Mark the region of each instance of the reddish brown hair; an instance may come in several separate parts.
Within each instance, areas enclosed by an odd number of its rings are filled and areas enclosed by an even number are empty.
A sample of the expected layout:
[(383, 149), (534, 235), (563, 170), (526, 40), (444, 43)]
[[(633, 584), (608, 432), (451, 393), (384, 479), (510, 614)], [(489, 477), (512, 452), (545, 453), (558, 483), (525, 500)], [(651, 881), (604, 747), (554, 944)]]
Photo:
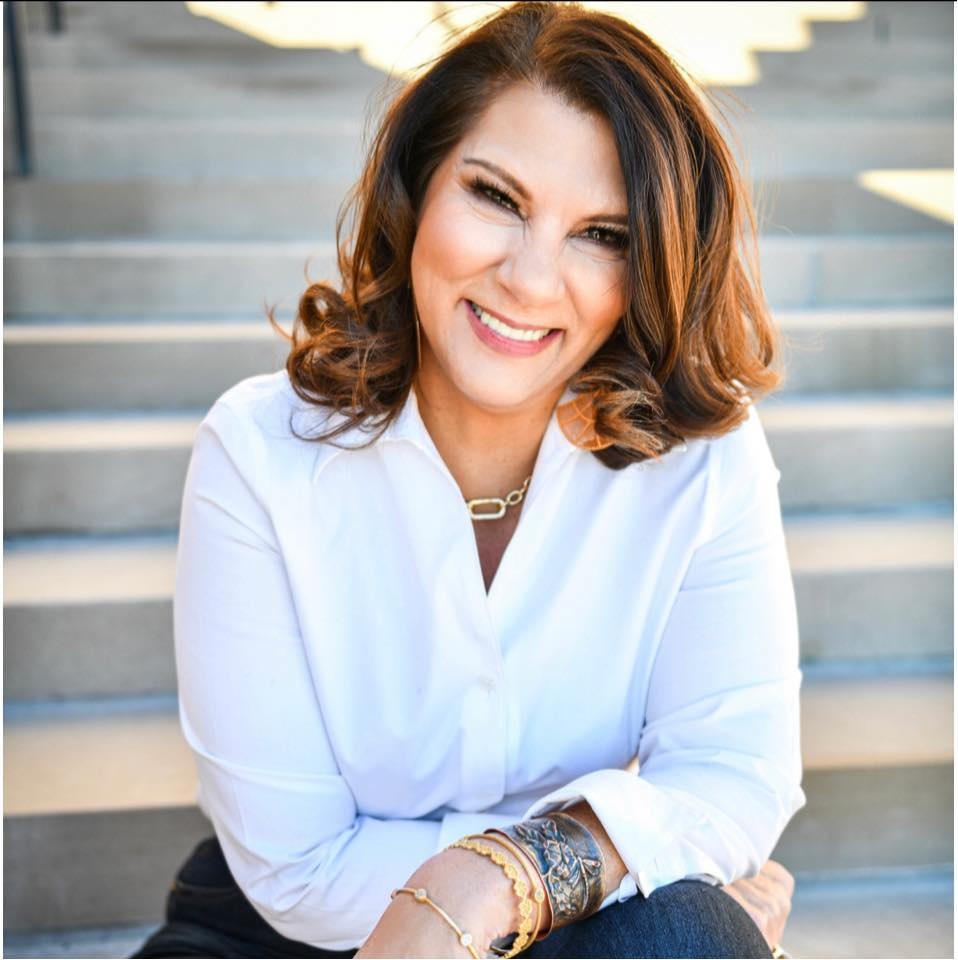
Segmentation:
[[(566, 3), (520, 2), (502, 11), (461, 39), (400, 93), (385, 114), (362, 175), (336, 227), (343, 292), (325, 283), (312, 284), (302, 296), (287, 367), (294, 390), (305, 400), (326, 405), (345, 415), (339, 426), (316, 438), (331, 440), (357, 425), (376, 435), (395, 417), (408, 395), (418, 364), (409, 268), (418, 212), (432, 174), (497, 94), (515, 83), (532, 82), (574, 106), (607, 118), (613, 132), (628, 195), (629, 236), (625, 313), (611, 337), (585, 365), (570, 386), (594, 397), (597, 431), (615, 444), (594, 454), (613, 468), (660, 455), (682, 440), (727, 432), (746, 418), (744, 399), (769, 392), (781, 379), (772, 368), (779, 344), (758, 280), (754, 213), (730, 152), (698, 89), (650, 38), (625, 20)], [(345, 224), (351, 211), (353, 228), (347, 238)]]

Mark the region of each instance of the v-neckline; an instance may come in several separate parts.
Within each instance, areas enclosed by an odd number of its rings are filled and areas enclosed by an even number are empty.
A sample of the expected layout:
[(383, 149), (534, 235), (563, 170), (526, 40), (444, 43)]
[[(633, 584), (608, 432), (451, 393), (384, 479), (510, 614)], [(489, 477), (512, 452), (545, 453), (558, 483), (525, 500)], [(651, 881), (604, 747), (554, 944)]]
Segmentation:
[[(521, 511), (524, 504), (513, 508), (517, 513), (508, 512), (501, 520), (479, 521), (473, 521), (473, 529), (480, 569), (486, 595), (489, 596), (496, 581), (506, 555), (518, 531), (521, 521)], [(487, 583), (484, 559), (484, 548), (479, 539), (480, 535), (494, 536), (498, 534), (508, 536), (504, 543), (499, 550), (500, 540), (495, 541), (492, 549), (499, 551), (490, 576)], [(504, 524), (497, 529), (492, 524)], [(503, 534), (502, 530), (507, 530), (508, 534)], [(507, 526), (512, 526), (510, 531)]]

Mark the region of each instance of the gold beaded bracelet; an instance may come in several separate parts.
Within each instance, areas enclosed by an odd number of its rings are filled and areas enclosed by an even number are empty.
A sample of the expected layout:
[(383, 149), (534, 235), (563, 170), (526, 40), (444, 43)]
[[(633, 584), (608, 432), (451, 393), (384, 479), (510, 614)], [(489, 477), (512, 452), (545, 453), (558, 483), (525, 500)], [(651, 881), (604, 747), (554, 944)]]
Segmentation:
[(416, 902), (422, 903), (430, 907), (444, 919), (455, 932), (461, 945), (467, 949), (474, 960), (480, 960), (479, 955), (473, 945), (472, 935), (463, 931), (444, 910), (428, 897), (427, 891), (423, 888), (414, 888), (402, 887), (393, 890), (390, 896), (393, 900), (399, 892), (411, 895)]
[[(512, 881), (514, 891), (519, 900), (520, 923), (517, 938), (509, 951), (503, 955), (506, 960), (516, 956), (532, 940), (533, 922), (532, 917), (533, 905), (528, 896), (530, 888), (529, 882), (520, 878), (519, 872), (510, 860), (501, 853), (471, 837), (467, 837), (450, 844), (450, 848), (460, 848), (473, 851), (489, 858), (502, 868), (508, 879)], [(533, 898), (538, 906), (538, 918), (541, 923), (541, 905), (545, 898), (542, 888), (536, 887)]]
[[(543, 905), (547, 898), (544, 882), (534, 866), (530, 866), (531, 862), (527, 854), (505, 837), (489, 833), (478, 836), (475, 839), (492, 841), (512, 853), (516, 860), (521, 864), (527, 875), (531, 886), (535, 889), (534, 899), (537, 907), (535, 923), (530, 932), (529, 940), (526, 941), (526, 947), (533, 938), (538, 941), (545, 938), (551, 930), (539, 935), (542, 925)], [(490, 945), (490, 949), (499, 956), (504, 957), (509, 955), (508, 951)], [(538, 878), (538, 884), (533, 878)], [(518, 942), (517, 938), (514, 948)]]
[[(536, 941), (545, 940), (554, 929), (554, 915), (548, 930), (542, 931), (542, 915), (543, 905), (548, 897), (545, 882), (530, 855), (506, 835), (490, 830), (479, 836), (478, 839), (492, 841), (511, 851), (517, 860), (523, 865), (530, 880), (531, 885), (535, 886), (541, 895), (536, 897), (538, 908), (537, 919), (535, 928), (537, 932)], [(537, 878), (538, 884), (532, 882), (533, 877)]]

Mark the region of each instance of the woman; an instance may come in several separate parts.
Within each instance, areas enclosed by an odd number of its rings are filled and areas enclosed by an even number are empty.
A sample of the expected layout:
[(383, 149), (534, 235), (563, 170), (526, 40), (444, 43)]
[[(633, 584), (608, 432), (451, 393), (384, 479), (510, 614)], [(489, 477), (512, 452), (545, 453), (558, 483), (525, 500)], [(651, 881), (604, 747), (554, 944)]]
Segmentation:
[(464, 38), (400, 95), (386, 116), (358, 188), (354, 237), (341, 247), (345, 293), (319, 283), (306, 291), (286, 371), (240, 383), (217, 402), (198, 432), (184, 498), (176, 593), (176, 638), (182, 725), (198, 761), (201, 803), (217, 830), (180, 872), (166, 926), (139, 956), (404, 956), (768, 956), (787, 915), (792, 878), (767, 857), (803, 797), (799, 784), (797, 631), (772, 459), (750, 400), (773, 387), (773, 333), (761, 294), (741, 254), (749, 208), (726, 147), (693, 88), (659, 48), (627, 22), (565, 4), (517, 3)]

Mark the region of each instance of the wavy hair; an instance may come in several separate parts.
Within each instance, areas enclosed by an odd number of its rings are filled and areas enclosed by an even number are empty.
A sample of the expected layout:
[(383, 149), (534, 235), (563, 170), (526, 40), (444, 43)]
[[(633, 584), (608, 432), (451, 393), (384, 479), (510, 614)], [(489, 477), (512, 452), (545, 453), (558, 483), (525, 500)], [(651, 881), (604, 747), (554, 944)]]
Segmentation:
[(592, 395), (596, 432), (613, 443), (594, 454), (612, 469), (660, 455), (684, 440), (728, 432), (747, 417), (746, 401), (776, 389), (782, 377), (772, 368), (781, 345), (760, 286), (754, 213), (732, 155), (698, 88), (647, 35), (626, 21), (570, 3), (516, 2), (464, 36), (403, 89), (388, 108), (371, 145), (365, 167), (336, 223), (342, 291), (327, 283), (312, 283), (301, 297), (286, 367), (294, 390), (304, 400), (331, 408), (342, 416), (315, 440), (332, 440), (357, 426), (376, 438), (400, 410), (412, 386), (418, 363), (410, 264), (418, 212), (432, 174), (496, 96), (516, 83), (533, 83), (572, 106), (607, 118), (614, 136), (628, 197), (627, 308), (613, 333), (573, 379), (571, 389)]

